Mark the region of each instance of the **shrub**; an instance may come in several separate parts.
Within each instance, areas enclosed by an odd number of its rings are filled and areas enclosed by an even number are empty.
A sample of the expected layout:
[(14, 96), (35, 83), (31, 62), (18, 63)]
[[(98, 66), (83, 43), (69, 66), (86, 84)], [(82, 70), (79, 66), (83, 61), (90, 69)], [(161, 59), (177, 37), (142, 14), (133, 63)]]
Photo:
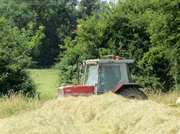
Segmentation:
[(9, 93), (10, 92), (20, 92), (24, 95), (31, 97), (36, 93), (36, 89), (35, 85), (33, 81), (30, 77), (28, 73), (25, 69), (21, 69), (23, 70), (16, 70), (18, 71), (10, 70), (9, 69), (8, 73), (4, 79), (3, 77), (3, 81), (0, 81), (0, 85), (1, 89), (0, 92), (1, 96)]

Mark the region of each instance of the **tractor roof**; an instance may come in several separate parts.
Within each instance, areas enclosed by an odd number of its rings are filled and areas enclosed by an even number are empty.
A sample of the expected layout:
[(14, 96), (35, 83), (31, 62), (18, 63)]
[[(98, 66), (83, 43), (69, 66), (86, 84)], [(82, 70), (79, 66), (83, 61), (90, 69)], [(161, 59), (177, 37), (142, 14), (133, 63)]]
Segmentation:
[(105, 64), (119, 64), (126, 63), (124, 64), (128, 63), (132, 63), (135, 61), (132, 59), (128, 59), (130, 60), (124, 59), (117, 60), (111, 59), (93, 59), (91, 60), (87, 60), (86, 59), (85, 64), (102, 64), (100, 63)]

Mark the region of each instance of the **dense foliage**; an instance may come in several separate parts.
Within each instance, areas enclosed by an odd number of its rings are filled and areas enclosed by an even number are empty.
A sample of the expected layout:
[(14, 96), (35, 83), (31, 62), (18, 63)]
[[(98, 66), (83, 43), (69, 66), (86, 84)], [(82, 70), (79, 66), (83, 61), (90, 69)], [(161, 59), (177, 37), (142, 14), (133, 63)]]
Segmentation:
[(1, 0), (0, 4), (0, 76), (1, 92), (6, 93), (10, 90), (18, 91), (23, 89), (24, 94), (30, 90), (34, 91), (34, 87), (25, 69), (28, 67), (44, 68), (48, 68), (57, 63), (60, 71), (60, 83), (64, 82), (71, 83), (77, 83), (76, 70), (76, 64), (77, 60), (82, 61), (91, 58), (102, 58), (108, 54), (120, 55), (128, 59), (131, 58), (135, 59), (135, 66), (132, 68), (133, 78), (136, 82), (143, 84), (144, 86), (156, 89), (160, 88), (166, 91), (180, 88), (180, 58), (179, 54), (180, 48), (180, 2), (177, 0), (164, 0), (160, 1), (150, 0), (120, 0), (116, 3), (107, 3), (101, 0), (41, 0), (33, 0), (29, 1), (23, 0)]
[(34, 92), (35, 90), (32, 80), (29, 78), (29, 74), (25, 70), (27, 67), (48, 68), (54, 65), (58, 60), (57, 58), (59, 54), (65, 50), (59, 48), (59, 44), (63, 45), (66, 36), (73, 38), (75, 37), (75, 33), (71, 32), (77, 28), (77, 18), (81, 18), (89, 15), (98, 8), (100, 4), (100, 0), (94, 0), (90, 2), (89, 0), (84, 0), (80, 1), (76, 0), (32, 0), (28, 1), (24, 0), (2, 0), (0, 3), (0, 41), (0, 57), (0, 91), (3, 95), (11, 91), (21, 91), (25, 94), (28, 92)]
[(90, 58), (103, 58), (104, 55), (109, 54), (117, 54), (128, 59), (128, 58), (132, 58), (136, 60), (136, 65), (132, 71), (134, 80), (148, 87), (156, 89), (160, 88), (167, 92), (170, 89), (179, 89), (180, 85), (180, 64), (179, 66), (180, 58), (179, 54), (180, 52), (180, 9), (180, 4), (178, 0), (165, 0), (161, 1), (147, 0), (128, 0), (124, 1), (120, 1), (116, 4), (110, 4), (103, 8), (98, 12), (96, 12), (93, 16), (78, 20), (79, 25), (79, 29), (74, 32), (78, 35), (73, 39), (68, 37), (65, 41), (66, 45), (61, 47), (66, 50), (60, 58), (61, 62), (59, 64), (61, 75), (61, 82), (75, 83), (75, 64), (78, 58), (80, 61)]
[(35, 92), (35, 86), (32, 81), (25, 69), (32, 63), (30, 55), (32, 48), (37, 44), (39, 44), (40, 39), (44, 37), (43, 36), (42, 31), (43, 27), (39, 27), (39, 30), (34, 33), (32, 30), (33, 26), (32, 22), (28, 24), (27, 28), (24, 28), (20, 29), (17, 27), (12, 25), (10, 20), (5, 19), (7, 18), (1, 17), (0, 20), (0, 41), (1, 39), (0, 46), (0, 95), (6, 94), (10, 92), (20, 92), (26, 95), (33, 95)]

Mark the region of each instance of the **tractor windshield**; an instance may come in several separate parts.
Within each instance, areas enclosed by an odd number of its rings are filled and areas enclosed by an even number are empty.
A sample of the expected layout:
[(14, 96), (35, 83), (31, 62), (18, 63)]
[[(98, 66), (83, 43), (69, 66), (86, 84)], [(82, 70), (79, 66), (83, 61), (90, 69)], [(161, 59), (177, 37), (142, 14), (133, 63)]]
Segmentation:
[(89, 85), (93, 85), (97, 84), (98, 73), (98, 69), (97, 65), (88, 65), (86, 69), (85, 84)]
[(110, 65), (105, 65), (101, 66), (100, 71), (101, 72), (99, 78), (99, 86), (98, 91), (100, 92), (109, 91), (113, 89), (118, 83), (121, 79), (121, 74), (120, 65), (116, 64), (112, 65), (112, 64)]

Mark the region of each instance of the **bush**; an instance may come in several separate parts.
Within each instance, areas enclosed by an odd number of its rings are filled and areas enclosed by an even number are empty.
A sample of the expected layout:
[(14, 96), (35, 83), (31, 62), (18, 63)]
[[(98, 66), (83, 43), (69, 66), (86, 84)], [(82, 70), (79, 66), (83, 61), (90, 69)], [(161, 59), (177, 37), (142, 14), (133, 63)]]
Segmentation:
[(43, 28), (41, 25), (38, 30), (34, 31), (33, 29), (34, 25), (33, 23), (29, 22), (27, 28), (21, 28), (21, 29), (14, 25), (13, 21), (10, 19), (6, 19), (5, 17), (1, 17), (0, 20), (0, 32), (1, 30), (0, 38), (1, 42), (0, 43), (0, 94), (1, 96), (8, 93), (9, 92), (20, 92), (25, 95), (32, 96), (35, 92), (35, 86), (29, 76), (26, 70), (32, 63), (31, 59), (30, 54), (33, 48), (39, 44), (40, 44), (40, 40), (45, 36), (42, 33)]
[(28, 72), (24, 69), (20, 70), (20, 69), (16, 71), (12, 70), (9, 70), (8, 73), (5, 78), (1, 81), (0, 82), (0, 88), (1, 86), (0, 94), (1, 96), (10, 93), (8, 92), (22, 93), (22, 94), (30, 97), (34, 96), (35, 92), (36, 94), (36, 89), (35, 85), (33, 81), (30, 77)]
[(150, 88), (155, 90), (156, 89), (163, 89), (163, 84), (159, 82), (159, 79), (153, 76), (148, 76), (150, 77), (146, 76), (137, 76), (133, 75), (132, 77), (133, 81), (142, 85), (147, 88)]

